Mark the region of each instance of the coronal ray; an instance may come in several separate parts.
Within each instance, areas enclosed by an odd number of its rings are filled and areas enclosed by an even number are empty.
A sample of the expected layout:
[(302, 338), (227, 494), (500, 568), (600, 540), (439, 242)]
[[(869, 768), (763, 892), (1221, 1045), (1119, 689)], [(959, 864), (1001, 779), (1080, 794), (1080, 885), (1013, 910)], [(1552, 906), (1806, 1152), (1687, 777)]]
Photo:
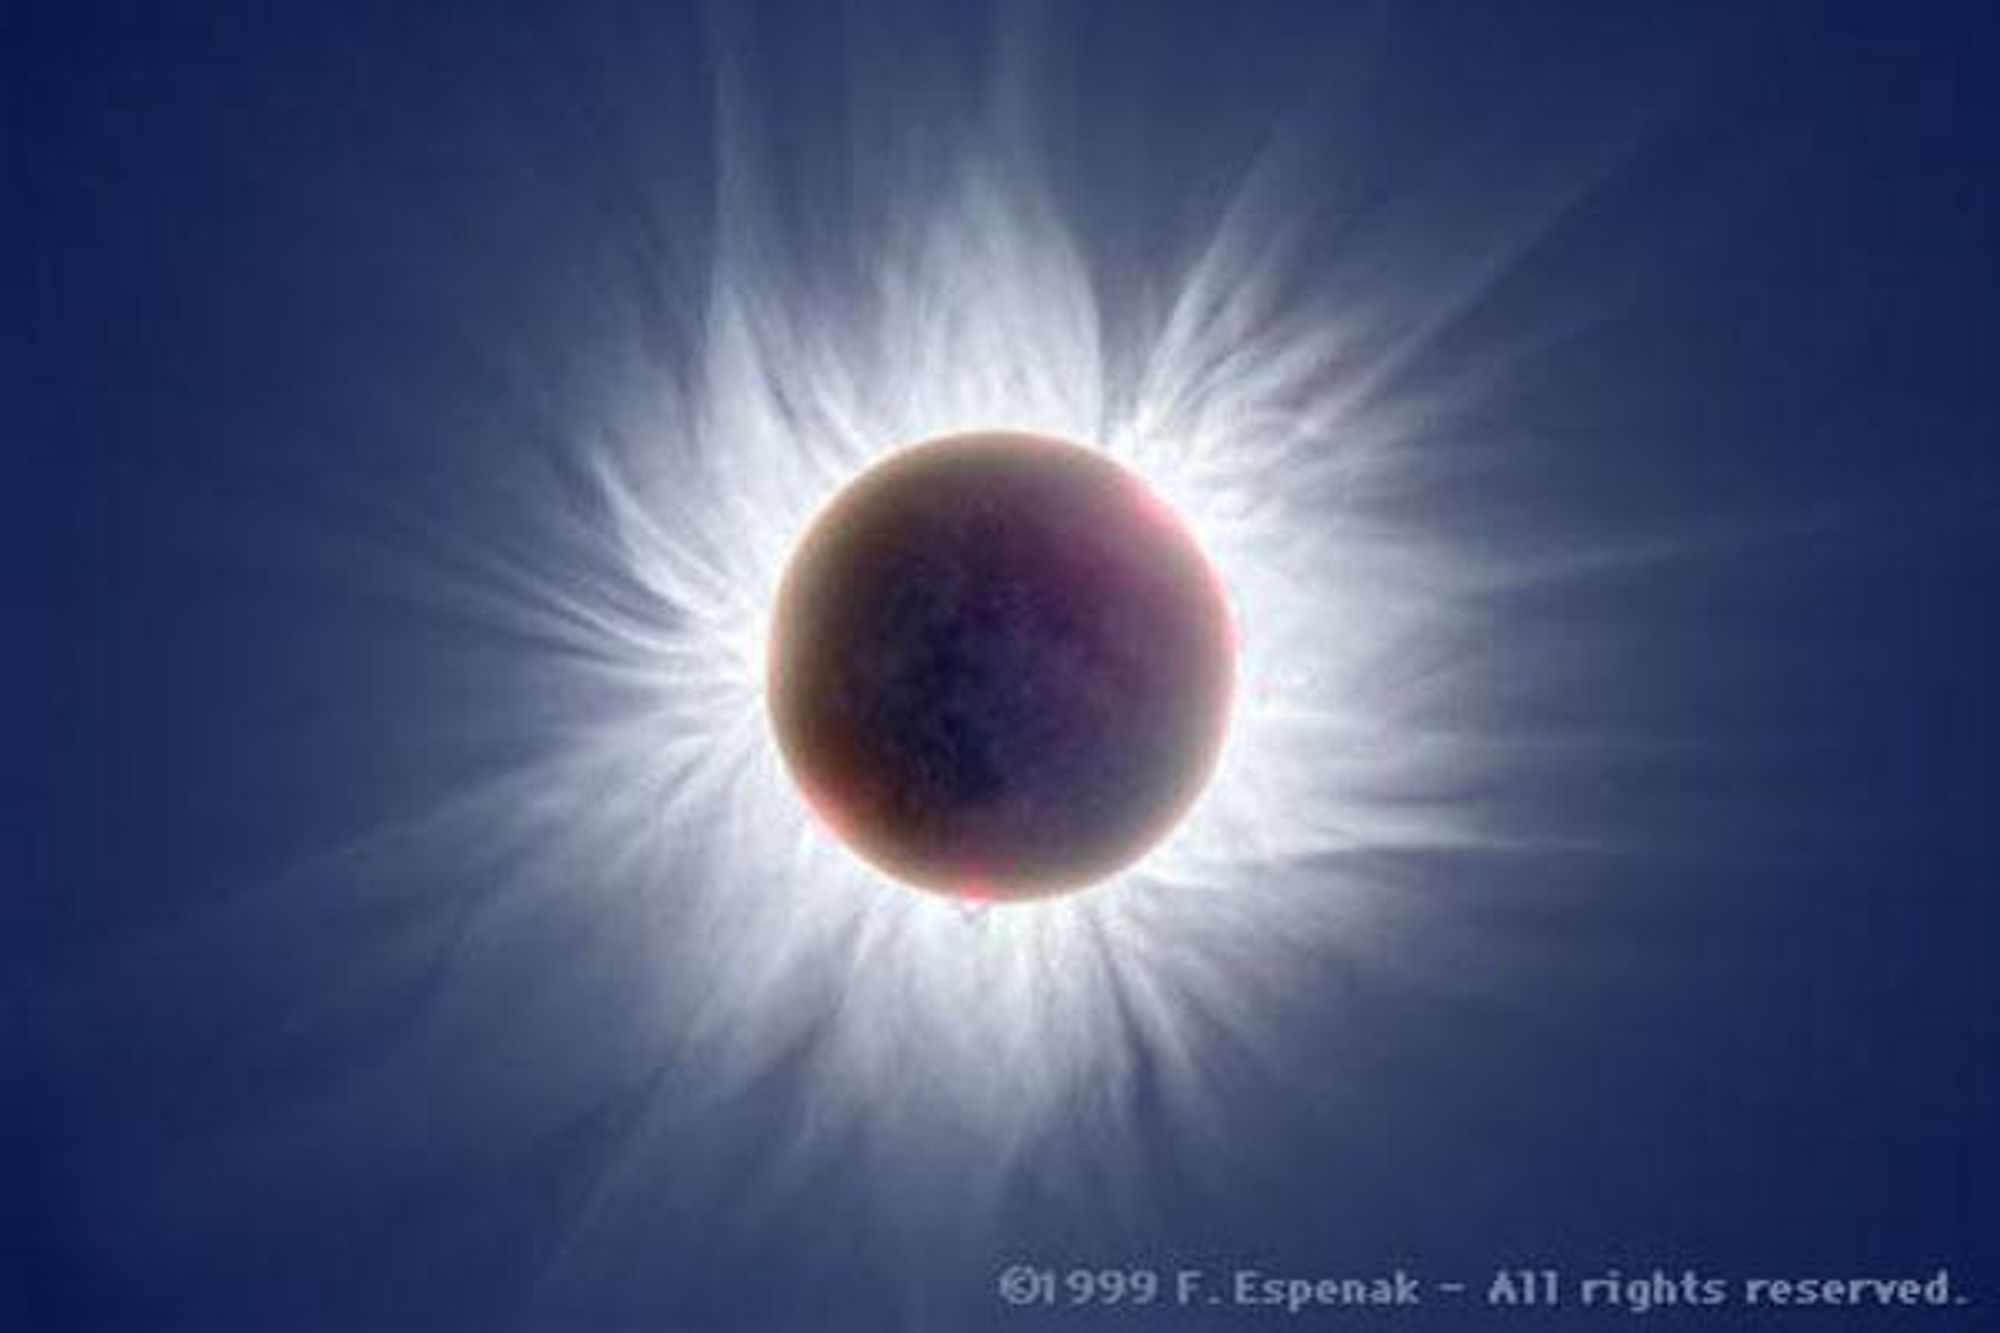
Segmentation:
[[(774, 1061), (798, 1058), (817, 1082), (822, 1126), (892, 1134), (919, 1118), (954, 1124), (1004, 1155), (1080, 1104), (1116, 1116), (1138, 1047), (1170, 1086), (1197, 1097), (1203, 1069), (1196, 1032), (1252, 1029), (1256, 988), (1231, 972), (1229, 959), (1283, 960), (1305, 939), (1360, 930), (1360, 894), (1332, 869), (1343, 854), (1460, 844), (1486, 836), (1465, 791), (1483, 757), (1463, 742), (1467, 703), (1478, 691), (1470, 576), (1436, 535), (1405, 530), (1355, 500), (1400, 464), (1351, 390), (1368, 330), (1287, 293), (1282, 257), (1244, 233), (1256, 210), (1233, 210), (1187, 268), (1161, 283), (1172, 295), (1151, 327), (1110, 328), (1070, 226), (1019, 156), (971, 143), (945, 181), (914, 196), (885, 229), (854, 241), (870, 281), (838, 302), (791, 274), (747, 185), (725, 185), (698, 376), (630, 403), (594, 446), (595, 503), (574, 521), (608, 545), (640, 600), (573, 586), (559, 620), (597, 670), (638, 685), (568, 741), (597, 795), (545, 853), (550, 874), (588, 863), (640, 880), (659, 955), (661, 1050), (694, 1062), (712, 1087), (744, 1086)], [(1158, 489), (1191, 524), (1222, 575), (1239, 625), (1241, 665), (1236, 717), (1214, 783), (1168, 842), (1116, 881), (1073, 899), (979, 911), (905, 892), (824, 837), (781, 768), (760, 702), (768, 610), (792, 545), (832, 493), (883, 453), (928, 436), (985, 428), (1025, 429), (1096, 442)], [(731, 171), (749, 172), (754, 153), (725, 142)]]

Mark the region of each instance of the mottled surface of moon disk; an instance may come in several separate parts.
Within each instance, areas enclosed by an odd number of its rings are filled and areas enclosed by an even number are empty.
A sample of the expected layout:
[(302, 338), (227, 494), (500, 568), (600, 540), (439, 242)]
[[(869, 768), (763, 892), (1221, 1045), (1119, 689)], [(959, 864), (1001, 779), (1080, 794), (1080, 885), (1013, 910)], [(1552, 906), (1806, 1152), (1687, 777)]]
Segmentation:
[(1008, 431), (948, 436), (896, 452), (852, 482), (813, 523), (790, 561), (775, 608), (766, 690), (771, 719), (787, 764), (807, 800), (835, 835), (892, 878), (923, 888), (978, 898), (1028, 898), (1070, 891), (1102, 880), (1139, 858), (1176, 824), (1211, 776), (1223, 740), (1233, 684), (1234, 639), (1223, 587), (1187, 527), (1140, 479), (1099, 452), (1052, 438)]

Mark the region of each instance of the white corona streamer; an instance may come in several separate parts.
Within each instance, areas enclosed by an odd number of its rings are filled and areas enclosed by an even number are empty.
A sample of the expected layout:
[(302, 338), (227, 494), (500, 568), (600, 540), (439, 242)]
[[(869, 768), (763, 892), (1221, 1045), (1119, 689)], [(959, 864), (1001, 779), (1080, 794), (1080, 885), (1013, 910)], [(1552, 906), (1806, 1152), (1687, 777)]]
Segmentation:
[[(1281, 262), (1239, 208), (1164, 287), (1168, 297), (1149, 327), (1111, 331), (1075, 237), (1018, 154), (964, 154), (948, 182), (917, 195), (866, 246), (868, 285), (838, 303), (787, 282), (748, 186), (725, 191), (698, 376), (627, 403), (595, 456), (604, 542), (649, 597), (635, 609), (574, 586), (564, 621), (590, 660), (641, 686), (574, 740), (557, 771), (589, 793), (553, 832), (548, 865), (606, 864), (643, 881), (663, 1046), (722, 1098), (778, 1061), (802, 1058), (816, 1088), (807, 1139), (908, 1144), (921, 1127), (951, 1126), (993, 1164), (1081, 1109), (1109, 1130), (1129, 1113), (1138, 1069), (1191, 1109), (1210, 1097), (1202, 1043), (1221, 1032), (1254, 1047), (1264, 1004), (1281, 1001), (1288, 962), (1366, 931), (1364, 888), (1339, 872), (1346, 853), (1452, 845), (1480, 836), (1473, 806), (1458, 797), (1477, 762), (1464, 737), (1465, 700), (1474, 692), (1465, 595), (1446, 547), (1370, 514), (1364, 497), (1396, 476), (1395, 426), (1354, 383), (1368, 331), (1326, 309), (1285, 299)], [(889, 448), (975, 427), (1037, 430), (1100, 446), (1147, 478), (1185, 515), (1224, 577), (1241, 641), (1239, 688), (1227, 750), (1206, 795), (1164, 846), (1113, 882), (1058, 900), (977, 910), (891, 884), (818, 829), (790, 784), (765, 724), (760, 678), (768, 607), (792, 544), (835, 490)]]

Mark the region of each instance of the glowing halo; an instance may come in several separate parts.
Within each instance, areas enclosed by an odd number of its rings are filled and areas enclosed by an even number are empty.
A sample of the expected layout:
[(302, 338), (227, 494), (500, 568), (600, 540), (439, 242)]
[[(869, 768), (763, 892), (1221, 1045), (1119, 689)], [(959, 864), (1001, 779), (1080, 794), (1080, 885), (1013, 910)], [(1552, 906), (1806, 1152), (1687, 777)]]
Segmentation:
[[(448, 612), (503, 629), (536, 665), (513, 769), (349, 857), (339, 880), (479, 886), (430, 907), (450, 945), (425, 982), (442, 1000), (400, 1057), (443, 1087), (490, 1087), (489, 1044), (521, 1051), (509, 1129), (548, 1132), (621, 1091), (640, 1101), (572, 1225), (574, 1263), (664, 1212), (705, 1229), (719, 1199), (753, 1212), (834, 1160), (897, 1178), (890, 1227), (968, 1226), (1029, 1155), (1060, 1151), (1114, 1185), (1142, 1120), (1198, 1138), (1219, 1124), (1242, 1070), (1284, 1060), (1283, 1027), (1343, 959), (1408, 969), (1427, 907), (1390, 874), (1394, 856), (1506, 842), (1480, 792), (1514, 754), (1492, 726), (1493, 629), (1482, 600), (1496, 583), (1420, 502), (1439, 465), (1413, 448), (1440, 404), (1388, 392), (1387, 369), (1421, 343), (1437, 307), (1333, 298), (1293, 256), (1273, 182), (1256, 173), (1196, 244), (1116, 304), (1036, 153), (1016, 134), (972, 134), (865, 193), (899, 205), (852, 224), (850, 269), (788, 242), (755, 150), (726, 115), (712, 247), (679, 343), (651, 337), (638, 301), (599, 303), (610, 330), (577, 355), (576, 383), (543, 422), (519, 530), (484, 534), (423, 585)], [(797, 538), (847, 482), (897, 445), (1001, 424), (1097, 447), (1154, 489), (1188, 527), (1227, 591), (1237, 645), (1230, 725), (1201, 800), (1151, 853), (1086, 894), (989, 907), (902, 891), (825, 838), (791, 781), (764, 712), (770, 610)], [(758, 1195), (708, 1145), (728, 1140), (744, 1107), (779, 1105), (784, 1123), (760, 1122)], [(1455, 280), (1474, 288), (1506, 265), (1473, 246)], [(378, 1092), (390, 1123), (401, 1085), (385, 1077)], [(516, 981), (530, 956), (547, 993)]]
[[(621, 848), (658, 932), (661, 1037), (719, 1088), (745, 1086), (782, 1051), (809, 1051), (819, 1121), (890, 1140), (948, 1125), (999, 1163), (1081, 1099), (1117, 1119), (1139, 1072), (1197, 1103), (1213, 1095), (1197, 1033), (1227, 1030), (1254, 1047), (1258, 1012), (1317, 948), (1364, 938), (1370, 886), (1339, 871), (1340, 858), (1393, 848), (1451, 846), (1481, 837), (1478, 811), (1450, 795), (1479, 762), (1461, 741), (1472, 581), (1444, 542), (1368, 511), (1365, 498), (1403, 480), (1398, 417), (1360, 399), (1340, 368), (1362, 329), (1286, 299), (1280, 256), (1233, 217), (1177, 279), (1160, 318), (1108, 358), (1090, 276), (1059, 213), (1022, 170), (975, 157), (877, 241), (878, 280), (848, 305), (812, 300), (771, 272), (753, 208), (738, 216), (726, 196), (700, 371), (685, 394), (643, 389), (596, 453), (599, 499), (617, 566), (651, 598), (648, 615), (593, 607), (600, 658), (643, 692), (571, 751), (605, 797), (563, 841)], [(815, 830), (763, 722), (766, 616), (793, 543), (842, 486), (898, 442), (948, 435), (994, 423), (1094, 443), (1155, 488), (1192, 529), (1230, 594), (1239, 649), (1232, 725), (1205, 796), (1170, 838), (1111, 884), (1089, 894), (985, 911), (883, 888)]]

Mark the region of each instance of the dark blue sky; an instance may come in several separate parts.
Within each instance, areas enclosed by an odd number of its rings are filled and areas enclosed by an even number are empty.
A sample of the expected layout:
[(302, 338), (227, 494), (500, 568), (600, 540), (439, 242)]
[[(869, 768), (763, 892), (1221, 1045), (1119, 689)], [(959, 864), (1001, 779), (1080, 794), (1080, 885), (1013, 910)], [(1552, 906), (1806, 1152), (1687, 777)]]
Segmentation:
[[(1507, 733), (1566, 747), (1483, 799), (1549, 834), (1533, 849), (1400, 855), (1374, 873), (1441, 907), (1438, 952), (1467, 984), (1415, 991), (1354, 963), (1287, 1006), (1275, 1067), (1215, 1052), (1238, 1099), (1199, 1125), (1160, 1111), (1133, 1133), (1143, 1203), (1114, 1221), (1062, 1143), (1017, 1170), (990, 1230), (913, 1256), (862, 1223), (901, 1185), (827, 1159), (737, 1211), (732, 1189), (807, 1110), (787, 1065), (735, 1106), (682, 1113), (705, 1183), (645, 1209), (553, 1296), (540, 1278), (632, 1119), (694, 1094), (658, 1068), (529, 1133), (448, 1067), (404, 1073), (393, 1127), (343, 1089), (388, 1061), (434, 997), (424, 966), (373, 966), (384, 924), (296, 885), (299, 868), (359, 835), (512, 770), (542, 739), (528, 701), (560, 676), (543, 646), (355, 570), (370, 544), (447, 555), (457, 535), (537, 537), (532, 475), (559, 485), (576, 467), (536, 367), (593, 336), (609, 289), (664, 367), (686, 359), (701, 335), (683, 300), (712, 242), (714, 23), (674, 5), (13, 5), (5, 18), (9, 647), (21, 716), (8, 733), (0, 1323), (15, 1329), (822, 1328), (1061, 1326), (1061, 1316), (1004, 1311), (987, 1292), (1002, 1262), (1253, 1261), (1310, 1273), (1402, 1263), (1473, 1278), (1505, 1263), (1816, 1275), (1953, 1271), (1986, 1311), (1766, 1317), (1770, 1328), (1973, 1330), (2000, 1300), (2000, 905), (1994, 877), (2000, 735), (2000, 16), (1982, 5), (1168, 3), (1057, 6), (1045, 21), (1047, 165), (1115, 306), (1275, 137), (1290, 147), (1307, 275), (1381, 255), (1378, 285), (1426, 300), (1425, 267), (1483, 235), (1484, 212), (1561, 194), (1568, 206), (1476, 300), (1450, 310), (1393, 387), (1413, 395), (1530, 338), (1535, 349), (1428, 446), (1459, 462), (1421, 506), (1474, 547), (1669, 550), (1495, 596), (1493, 637), (1548, 649), (1546, 680), (1509, 698)], [(969, 7), (794, 4), (722, 21), (790, 201), (796, 265), (839, 267), (843, 235), (822, 211), (851, 140), (833, 112), (855, 29), (902, 34), (878, 71), (950, 135), (976, 106), (987, 20)], [(502, 1038), (530, 1064), (624, 1021), (578, 1002), (573, 1032)], [(485, 849), (440, 872), (436, 903), (474, 897)], [(1328, 1108), (1324, 1064), (1338, 1060), (1364, 1115)], [(1459, 1314), (1381, 1327), (1486, 1327)], [(1764, 1328), (1688, 1314), (1678, 1327)]]

